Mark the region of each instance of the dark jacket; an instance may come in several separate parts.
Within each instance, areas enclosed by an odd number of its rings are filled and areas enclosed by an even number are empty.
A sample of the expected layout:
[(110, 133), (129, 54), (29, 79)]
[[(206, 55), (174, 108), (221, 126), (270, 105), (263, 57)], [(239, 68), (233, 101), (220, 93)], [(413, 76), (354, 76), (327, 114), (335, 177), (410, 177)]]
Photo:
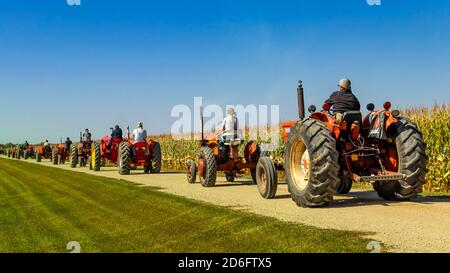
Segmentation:
[(338, 113), (343, 113), (349, 111), (359, 111), (360, 109), (360, 104), (358, 100), (351, 90), (347, 89), (348, 90), (340, 91), (336, 91), (331, 95), (329, 99), (325, 101), (325, 103), (329, 103), (333, 105), (333, 112)]
[(123, 138), (122, 136), (123, 134), (121, 129), (119, 128), (117, 128), (113, 130), (111, 136), (111, 138), (115, 139), (117, 138), (121, 139)]
[(73, 141), (67, 140), (65, 142), (65, 146), (67, 150), (71, 150), (70, 149), (72, 142)]

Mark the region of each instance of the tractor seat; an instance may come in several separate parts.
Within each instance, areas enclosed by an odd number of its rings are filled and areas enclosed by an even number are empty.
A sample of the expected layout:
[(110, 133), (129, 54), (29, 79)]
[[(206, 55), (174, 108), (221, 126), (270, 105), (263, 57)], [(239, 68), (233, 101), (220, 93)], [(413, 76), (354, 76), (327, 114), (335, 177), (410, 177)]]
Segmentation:
[(238, 134), (232, 133), (225, 133), (221, 135), (221, 140), (223, 141), (224, 145), (231, 146), (237, 146), (241, 145), (244, 141), (242, 140)]
[(360, 111), (348, 111), (343, 114), (343, 120), (346, 121), (347, 126), (346, 131), (346, 132), (350, 132), (352, 124), (356, 122), (360, 125), (358, 126), (362, 126), (362, 115)]

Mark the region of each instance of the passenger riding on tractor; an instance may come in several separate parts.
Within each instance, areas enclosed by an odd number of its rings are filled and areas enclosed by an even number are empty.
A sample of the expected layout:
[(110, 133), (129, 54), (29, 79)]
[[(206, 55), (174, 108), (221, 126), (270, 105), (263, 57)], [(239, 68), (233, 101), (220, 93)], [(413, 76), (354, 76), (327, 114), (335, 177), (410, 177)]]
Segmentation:
[(127, 139), (116, 138), (111, 141), (111, 137), (107, 136), (103, 137), (100, 143), (96, 142), (93, 145), (91, 162), (93, 171), (99, 171), (103, 161), (107, 160), (114, 164), (117, 164), (119, 173), (123, 175), (129, 174), (130, 170), (134, 170), (141, 166), (144, 167), (144, 173), (159, 173), (161, 169), (161, 151), (159, 143), (150, 139), (142, 142), (136, 142), (130, 138), (129, 128), (127, 128)]
[(70, 147), (70, 149), (71, 167), (74, 168), (79, 164), (80, 167), (86, 167), (88, 161), (91, 169), (91, 153), (92, 141), (88, 139), (88, 140), (83, 139), (83, 136), (81, 131), (80, 133), (80, 139), (79, 143), (73, 143)]
[[(192, 159), (187, 161), (186, 166), (188, 183), (196, 183), (197, 173), (203, 187), (211, 187), (215, 185), (218, 171), (224, 172), (228, 182), (233, 182), (237, 176), (241, 176), (245, 173), (245, 169), (249, 169), (254, 182), (256, 182), (256, 166), (261, 153), (261, 148), (253, 141), (249, 141), (246, 145), (244, 151), (244, 158), (239, 156), (239, 147), (245, 142), (237, 132), (237, 127), (236, 130), (213, 133), (205, 137), (203, 129), (203, 111), (201, 111), (201, 117), (202, 129), (200, 145), (201, 147), (197, 163)], [(220, 145), (220, 141), (223, 141), (223, 145)]]
[[(354, 182), (370, 182), (379, 196), (387, 200), (405, 201), (414, 198), (421, 192), (427, 170), (426, 166), (427, 160), (424, 141), (418, 128), (413, 122), (406, 118), (401, 116), (398, 110), (391, 111), (391, 102), (386, 102), (381, 110), (374, 110), (375, 106), (371, 103), (367, 107), (370, 113), (364, 119), (360, 111), (343, 112), (342, 120), (338, 121), (332, 113), (331, 105), (325, 104), (320, 112), (316, 112), (316, 106), (309, 106), (310, 116), (306, 118), (304, 112), (303, 88), (300, 80), (298, 88), (299, 121), (285, 125), (285, 160), (284, 167), (289, 190), (293, 200), (301, 207), (319, 207), (326, 206), (332, 200), (336, 192), (344, 194), (349, 192)], [(268, 188), (276, 188), (277, 178), (273, 171), (281, 166), (275, 164), (268, 158), (262, 158), (258, 164), (257, 172), (258, 186)], [(263, 197), (273, 197), (271, 194), (264, 196), (262, 192)]]

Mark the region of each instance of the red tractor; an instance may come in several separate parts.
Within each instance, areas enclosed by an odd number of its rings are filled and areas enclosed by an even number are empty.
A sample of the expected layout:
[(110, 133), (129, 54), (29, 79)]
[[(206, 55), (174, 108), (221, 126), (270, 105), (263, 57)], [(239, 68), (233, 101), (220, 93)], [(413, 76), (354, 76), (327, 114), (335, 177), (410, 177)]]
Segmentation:
[(427, 157), (425, 151), (425, 144), (418, 128), (413, 122), (406, 118), (401, 116), (398, 110), (391, 111), (391, 102), (386, 102), (380, 110), (374, 110), (375, 106), (371, 103), (367, 107), (370, 113), (363, 118), (361, 112), (355, 111), (343, 113), (343, 119), (339, 122), (331, 112), (331, 105), (325, 104), (321, 112), (316, 112), (316, 107), (312, 105), (308, 109), (310, 116), (306, 118), (304, 112), (303, 88), (300, 80), (298, 87), (299, 122), (285, 123), (284, 134), (285, 138), (284, 167), (274, 163), (268, 157), (260, 158), (257, 169), (257, 182), (261, 195), (266, 198), (271, 198), (275, 195), (277, 179), (276, 174), (276, 169), (284, 169), (292, 199), (301, 207), (320, 207), (328, 205), (336, 193), (343, 194), (348, 193), (355, 182), (370, 182), (379, 196), (387, 200), (403, 201), (415, 198), (422, 190), (422, 185), (425, 181)]
[(237, 176), (241, 176), (245, 173), (245, 169), (249, 169), (254, 182), (256, 182), (256, 165), (262, 153), (259, 145), (253, 141), (249, 141), (246, 145), (244, 151), (244, 158), (239, 156), (239, 146), (244, 143), (243, 139), (235, 132), (216, 133), (212, 133), (208, 136), (204, 137), (203, 126), (203, 115), (201, 112), (202, 132), (202, 137), (200, 142), (201, 150), (196, 164), (194, 160), (188, 160), (186, 164), (187, 183), (196, 183), (197, 173), (203, 187), (211, 187), (215, 185), (218, 171), (223, 171), (228, 182), (233, 182)]
[(90, 165), (90, 169), (94, 171), (100, 171), (101, 167), (105, 166), (106, 160), (116, 165), (118, 161), (119, 145), (125, 140), (117, 138), (112, 140), (112, 144), (109, 148), (109, 144), (112, 138), (108, 136), (104, 136), (99, 142), (93, 142), (91, 149), (91, 154), (89, 163)]
[(78, 143), (73, 143), (70, 148), (71, 167), (74, 168), (79, 164), (80, 167), (85, 167), (89, 161), (90, 166), (91, 168), (91, 151), (92, 141), (83, 141), (82, 134), (80, 131), (80, 142)]
[(159, 173), (161, 169), (161, 149), (159, 143), (150, 139), (145, 142), (135, 142), (130, 139), (130, 135), (129, 128), (127, 128), (127, 139), (113, 139), (111, 147), (109, 145), (111, 138), (108, 136), (103, 137), (100, 142), (95, 142), (92, 147), (91, 166), (94, 171), (99, 171), (101, 167), (105, 165), (106, 159), (112, 163), (117, 164), (119, 173), (123, 175), (129, 175), (130, 170), (134, 170), (141, 166), (143, 167), (145, 173)]
[(24, 159), (33, 158), (35, 157), (35, 150), (33, 146), (31, 145), (27, 145), (29, 146), (25, 146), (22, 148), (23, 152), (23, 157)]
[(65, 144), (61, 143), (60, 144), (56, 146), (52, 149), (53, 151), (52, 159), (52, 163), (55, 165), (60, 164), (65, 164), (65, 162), (69, 157), (69, 152), (66, 147)]

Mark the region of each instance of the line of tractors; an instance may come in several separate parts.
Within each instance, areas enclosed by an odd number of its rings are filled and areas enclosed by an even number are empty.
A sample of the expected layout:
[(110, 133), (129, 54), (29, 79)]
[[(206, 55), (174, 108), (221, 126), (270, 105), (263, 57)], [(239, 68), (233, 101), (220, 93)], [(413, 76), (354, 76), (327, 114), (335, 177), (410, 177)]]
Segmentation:
[[(427, 157), (425, 151), (425, 145), (421, 133), (413, 122), (401, 116), (398, 110), (391, 110), (391, 102), (386, 102), (381, 110), (376, 110), (373, 104), (367, 104), (368, 115), (363, 118), (361, 111), (344, 112), (340, 121), (331, 111), (332, 104), (324, 104), (321, 111), (317, 111), (316, 106), (312, 105), (308, 108), (309, 117), (305, 116), (303, 83), (299, 81), (297, 89), (299, 120), (282, 123), (284, 146), (284, 163), (276, 162), (253, 141), (246, 144), (243, 158), (238, 155), (238, 148), (243, 142), (239, 135), (231, 134), (227, 141), (220, 143), (223, 135), (214, 133), (205, 137), (202, 128), (201, 149), (197, 161), (189, 160), (186, 165), (187, 183), (195, 183), (197, 176), (204, 187), (211, 187), (215, 185), (218, 170), (223, 171), (227, 181), (233, 181), (237, 174), (242, 174), (245, 169), (249, 169), (253, 180), (257, 185), (258, 191), (263, 198), (271, 199), (276, 196), (279, 172), (284, 172), (292, 200), (301, 207), (325, 207), (332, 201), (335, 194), (346, 194), (351, 190), (353, 183), (362, 182), (371, 183), (379, 196), (387, 200), (404, 201), (415, 198), (422, 190), (422, 185), (425, 181)], [(223, 158), (223, 149), (230, 151), (230, 155)]]
[(145, 173), (159, 173), (161, 170), (161, 148), (159, 143), (151, 139), (144, 142), (135, 142), (130, 137), (129, 127), (127, 130), (127, 138), (113, 139), (107, 135), (98, 141), (83, 141), (81, 132), (80, 135), (80, 142), (72, 144), (69, 149), (63, 142), (57, 145), (41, 145), (37, 146), (29, 145), (15, 145), (4, 151), (5, 155), (10, 158), (21, 159), (27, 159), (32, 158), (39, 162), (45, 159), (50, 160), (54, 165), (63, 164), (69, 160), (71, 168), (82, 167), (88, 167), (94, 171), (100, 171), (101, 167), (106, 165), (106, 162), (117, 165), (118, 171), (121, 175), (129, 175), (130, 171), (142, 167)]
[[(280, 163), (272, 159), (267, 151), (254, 141), (246, 143), (243, 157), (239, 155), (239, 147), (245, 143), (242, 136), (235, 131), (214, 133), (206, 136), (203, 131), (203, 114), (201, 113), (202, 130), (200, 144), (200, 152), (196, 160), (191, 159), (186, 162), (187, 183), (195, 183), (198, 178), (203, 187), (215, 187), (218, 172), (223, 172), (227, 181), (232, 182), (248, 170), (262, 197), (269, 200), (276, 196), (279, 173), (283, 171), (291, 197), (296, 204), (303, 207), (325, 207), (332, 201), (335, 194), (346, 194), (351, 190), (353, 183), (363, 182), (372, 184), (379, 196), (387, 200), (403, 201), (413, 199), (420, 193), (425, 179), (427, 158), (425, 151), (425, 144), (416, 125), (408, 119), (401, 116), (399, 110), (391, 110), (391, 102), (386, 102), (382, 109), (376, 110), (373, 104), (367, 104), (368, 115), (364, 117), (360, 111), (351, 111), (342, 114), (342, 119), (338, 119), (331, 111), (332, 105), (325, 103), (319, 112), (314, 105), (308, 107), (309, 117), (305, 115), (303, 82), (299, 81), (297, 89), (298, 112), (299, 120), (282, 123), (284, 147), (284, 162)], [(161, 148), (159, 143), (150, 139), (145, 142), (136, 143), (130, 139), (129, 128), (126, 139), (111, 139), (108, 135), (97, 141), (82, 141), (80, 133), (80, 142), (71, 146), (69, 151), (62, 144), (51, 147), (17, 146), (7, 150), (8, 157), (23, 158), (49, 159), (55, 164), (62, 164), (69, 159), (72, 168), (88, 166), (92, 171), (99, 171), (108, 162), (116, 164), (120, 174), (125, 175), (130, 174), (130, 170), (142, 167), (146, 173), (159, 173), (161, 169)]]

